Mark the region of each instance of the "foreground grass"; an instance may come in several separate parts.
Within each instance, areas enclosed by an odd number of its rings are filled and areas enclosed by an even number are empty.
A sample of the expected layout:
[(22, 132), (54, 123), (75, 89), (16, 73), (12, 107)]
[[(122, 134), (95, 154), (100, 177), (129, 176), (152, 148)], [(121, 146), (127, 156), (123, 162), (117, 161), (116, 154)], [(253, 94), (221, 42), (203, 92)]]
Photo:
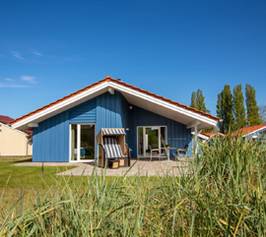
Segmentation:
[(77, 182), (73, 187), (66, 179), (64, 185), (60, 184), (61, 190), (56, 192), (49, 188), (43, 196), (37, 195), (31, 207), (25, 208), (21, 207), (20, 212), (13, 208), (8, 208), (2, 211), (3, 222), (0, 226), (0, 235), (21, 236), (266, 236), (266, 196), (265, 192), (266, 180), (266, 145), (226, 138), (214, 141), (212, 145), (203, 147), (201, 156), (197, 158), (190, 168), (192, 175), (179, 177), (149, 178), (131, 177), (115, 178), (108, 180), (103, 176), (93, 176), (86, 180), (86, 184)]

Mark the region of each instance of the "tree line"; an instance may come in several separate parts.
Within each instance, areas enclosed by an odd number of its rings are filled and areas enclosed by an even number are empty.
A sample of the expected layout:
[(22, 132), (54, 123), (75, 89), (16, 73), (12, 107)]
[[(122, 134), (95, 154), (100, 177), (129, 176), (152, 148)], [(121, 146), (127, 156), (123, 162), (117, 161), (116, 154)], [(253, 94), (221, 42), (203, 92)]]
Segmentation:
[[(220, 128), (221, 132), (226, 133), (233, 131), (246, 126), (250, 126), (260, 124), (263, 122), (260, 116), (259, 109), (256, 99), (256, 93), (255, 88), (248, 84), (245, 87), (245, 97), (244, 97), (241, 84), (235, 86), (232, 92), (230, 85), (226, 84), (221, 92), (218, 94), (217, 99), (216, 111), (217, 115), (222, 121), (220, 124)], [(209, 112), (206, 106), (205, 99), (202, 90), (198, 89), (199, 90), (193, 92), (191, 98), (191, 107), (192, 107), (204, 112)]]

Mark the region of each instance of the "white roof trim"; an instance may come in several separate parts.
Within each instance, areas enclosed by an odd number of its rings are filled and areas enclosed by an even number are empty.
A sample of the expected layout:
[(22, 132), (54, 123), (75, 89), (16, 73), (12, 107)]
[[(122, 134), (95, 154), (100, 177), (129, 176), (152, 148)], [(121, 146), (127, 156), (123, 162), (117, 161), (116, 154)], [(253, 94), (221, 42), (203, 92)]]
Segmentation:
[[(211, 138), (200, 133), (199, 132), (197, 136), (202, 139), (204, 140), (208, 140)], [(195, 135), (195, 132), (190, 133), (193, 135)]]
[(99, 91), (102, 89), (107, 88), (108, 86), (108, 82), (103, 82), (105, 83), (100, 84), (81, 93), (71, 97), (59, 103), (45, 109), (39, 112), (17, 122), (13, 124), (12, 125), (13, 128), (17, 128), (21, 127), (42, 117), (46, 115), (62, 108), (83, 98)]
[(216, 127), (217, 125), (217, 121), (207, 117), (199, 114), (180, 107), (167, 102), (162, 100), (133, 89), (119, 84), (113, 83), (115, 82), (110, 82), (110, 86), (111, 86), (116, 89), (132, 95), (135, 96), (139, 97), (146, 100), (150, 102), (175, 111), (180, 113), (181, 114), (188, 116), (200, 121)]
[(143, 99), (150, 102), (177, 112), (184, 115), (202, 122), (214, 127), (218, 126), (217, 125), (217, 121), (213, 119), (209, 118), (205, 116), (178, 106), (167, 102), (160, 99), (128, 87), (111, 81), (106, 81), (95, 86), (85, 91), (66, 99), (59, 103), (58, 103), (31, 115), (12, 124), (12, 128), (20, 128), (45, 116), (48, 116), (56, 111), (61, 109), (78, 101), (88, 96), (98, 92), (109, 87), (113, 88), (117, 90)]

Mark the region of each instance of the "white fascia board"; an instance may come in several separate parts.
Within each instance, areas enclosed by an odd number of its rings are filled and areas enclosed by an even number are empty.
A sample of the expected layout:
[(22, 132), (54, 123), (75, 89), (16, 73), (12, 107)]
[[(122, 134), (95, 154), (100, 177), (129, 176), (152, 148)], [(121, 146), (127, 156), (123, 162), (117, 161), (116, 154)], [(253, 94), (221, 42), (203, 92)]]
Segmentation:
[(77, 101), (82, 99), (87, 96), (92, 95), (92, 94), (97, 92), (108, 87), (108, 82), (104, 82), (104, 83), (97, 85), (94, 87), (76, 95), (77, 96), (73, 96), (53, 106), (47, 108), (39, 112), (17, 122), (12, 125), (13, 128), (18, 128), (26, 125), (27, 124), (32, 122), (40, 118), (56, 111), (57, 110), (61, 109), (66, 106), (76, 102)]
[[(211, 138), (200, 133), (199, 132), (197, 136), (200, 138), (205, 139), (203, 140), (208, 140)], [(195, 135), (195, 132), (190, 133), (193, 135)]]
[(83, 92), (69, 98), (59, 103), (49, 107), (37, 113), (27, 117), (17, 122), (12, 125), (13, 128), (19, 128), (24, 126), (29, 123), (33, 122), (39, 119), (56, 111), (74, 103), (78, 101), (103, 89), (110, 87), (137, 97), (141, 98), (150, 102), (166, 108), (170, 109), (179, 113), (197, 120), (215, 127), (217, 126), (217, 121), (198, 114), (180, 107), (174, 105), (162, 100), (127, 87), (116, 83), (107, 81), (96, 86)]
[(150, 102), (166, 108), (170, 109), (179, 113), (197, 120), (215, 127), (217, 126), (217, 121), (198, 114), (180, 107), (169, 103), (160, 99), (154, 97), (135, 90), (116, 83), (110, 82), (110, 86), (111, 86), (116, 89), (137, 97), (144, 99)]

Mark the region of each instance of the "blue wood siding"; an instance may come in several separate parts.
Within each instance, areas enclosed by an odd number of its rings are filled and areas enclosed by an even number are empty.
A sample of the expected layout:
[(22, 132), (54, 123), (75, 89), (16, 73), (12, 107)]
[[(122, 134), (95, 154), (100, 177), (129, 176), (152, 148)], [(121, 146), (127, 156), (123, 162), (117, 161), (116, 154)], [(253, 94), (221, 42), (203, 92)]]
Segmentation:
[(69, 124), (74, 123), (96, 123), (96, 98), (83, 103), (67, 111), (63, 112), (40, 123), (38, 128), (33, 129), (33, 161), (40, 162), (69, 162)]
[(167, 126), (168, 143), (170, 147), (183, 148), (190, 143), (192, 139), (191, 130), (186, 128), (186, 125), (176, 122), (172, 120), (159, 115), (148, 111), (138, 107), (133, 106), (133, 109), (129, 111), (129, 120), (130, 128), (128, 133), (129, 139), (128, 138), (129, 144), (132, 150), (132, 154), (135, 158), (137, 155), (137, 126)]
[(68, 161), (68, 145), (69, 141), (68, 116), (68, 112), (63, 112), (63, 113), (48, 119), (40, 123), (38, 127), (33, 130), (33, 161), (52, 162), (63, 162)]
[(59, 114), (40, 123), (39, 122), (39, 127), (33, 130), (33, 161), (46, 162), (65, 162), (69, 161), (69, 124), (76, 123), (96, 123), (96, 136), (101, 128), (115, 127), (118, 128), (129, 128), (127, 132), (127, 141), (132, 151), (133, 158), (137, 156), (137, 126), (157, 126), (162, 125), (167, 126), (168, 140), (169, 145), (173, 147), (183, 147), (191, 142), (191, 130), (186, 128), (186, 126), (156, 114), (134, 106), (132, 110), (129, 109), (129, 105), (128, 103), (121, 93), (117, 92), (113, 95), (106, 93)]
[(113, 95), (112, 95), (108, 93), (98, 96), (97, 101), (97, 111), (96, 115), (97, 119), (96, 128), (97, 133), (99, 132), (101, 128), (125, 128), (126, 126), (126, 115), (127, 103), (124, 97), (119, 93), (117, 92)]
[(33, 129), (33, 161), (50, 162), (65, 162), (69, 161), (69, 124), (81, 123), (96, 123), (96, 136), (101, 128), (108, 127), (125, 127), (126, 121), (126, 114), (125, 110), (127, 107), (125, 99), (120, 93), (116, 93), (113, 95), (106, 93), (91, 100), (85, 102), (73, 108), (59, 114), (40, 123), (38, 128)]
[(92, 99), (76, 107), (75, 107), (69, 111), (69, 119), (70, 123), (96, 123), (96, 99)]

